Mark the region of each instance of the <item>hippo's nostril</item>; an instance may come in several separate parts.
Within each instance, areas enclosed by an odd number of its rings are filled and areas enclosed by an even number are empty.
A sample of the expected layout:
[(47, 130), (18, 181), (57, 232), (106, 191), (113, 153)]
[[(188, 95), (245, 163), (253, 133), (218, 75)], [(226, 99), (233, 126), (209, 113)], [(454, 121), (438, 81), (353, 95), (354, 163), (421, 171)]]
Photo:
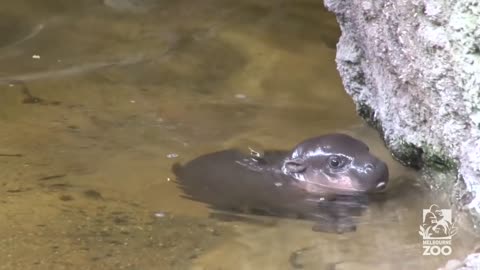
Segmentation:
[(375, 167), (373, 164), (369, 163), (365, 165), (365, 171), (368, 173), (370, 173), (374, 171)]
[(376, 187), (377, 190), (380, 191), (384, 190), (386, 186), (386, 183), (385, 182), (381, 182), (377, 184)]

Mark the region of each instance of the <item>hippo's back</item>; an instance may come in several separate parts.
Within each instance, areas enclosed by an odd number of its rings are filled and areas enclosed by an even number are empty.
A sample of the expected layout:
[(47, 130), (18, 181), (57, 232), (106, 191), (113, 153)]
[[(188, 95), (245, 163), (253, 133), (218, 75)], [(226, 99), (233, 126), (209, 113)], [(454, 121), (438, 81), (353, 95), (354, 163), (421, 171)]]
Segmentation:
[(201, 156), (183, 165), (174, 165), (173, 170), (177, 177), (177, 183), (184, 193), (186, 198), (208, 204), (212, 208), (222, 210), (233, 210), (245, 212), (253, 208), (264, 211), (272, 215), (283, 215), (287, 212), (302, 211), (294, 208), (310, 207), (311, 203), (305, 201), (306, 193), (292, 185), (290, 179), (281, 175), (279, 171), (272, 170), (269, 166), (276, 166), (277, 162), (281, 157), (281, 152), (266, 152), (264, 168), (253, 170), (241, 163), (250, 158), (242, 153), (234, 150), (227, 150)]

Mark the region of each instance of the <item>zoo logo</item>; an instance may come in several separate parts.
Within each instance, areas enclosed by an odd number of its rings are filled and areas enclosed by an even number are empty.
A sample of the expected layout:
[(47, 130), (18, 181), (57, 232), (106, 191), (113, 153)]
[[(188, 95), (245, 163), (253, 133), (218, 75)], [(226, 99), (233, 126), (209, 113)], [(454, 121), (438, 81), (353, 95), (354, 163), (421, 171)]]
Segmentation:
[(428, 209), (423, 209), (423, 222), (420, 226), (419, 234), (423, 237), (423, 248), (424, 250), (423, 255), (429, 256), (431, 255), (436, 256), (441, 254), (444, 255), (450, 255), (452, 252), (451, 242), (452, 236), (456, 234), (457, 230), (454, 223), (452, 223), (452, 209), (440, 209), (439, 205), (434, 204)]

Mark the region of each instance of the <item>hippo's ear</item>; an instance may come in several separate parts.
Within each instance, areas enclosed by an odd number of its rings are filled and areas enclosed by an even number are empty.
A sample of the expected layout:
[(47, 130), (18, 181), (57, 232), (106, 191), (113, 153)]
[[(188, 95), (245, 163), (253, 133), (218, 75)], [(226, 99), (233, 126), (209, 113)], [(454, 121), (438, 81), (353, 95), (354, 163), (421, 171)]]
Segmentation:
[(284, 163), (284, 168), (290, 173), (300, 173), (306, 170), (306, 166), (304, 161), (300, 159), (286, 159)]

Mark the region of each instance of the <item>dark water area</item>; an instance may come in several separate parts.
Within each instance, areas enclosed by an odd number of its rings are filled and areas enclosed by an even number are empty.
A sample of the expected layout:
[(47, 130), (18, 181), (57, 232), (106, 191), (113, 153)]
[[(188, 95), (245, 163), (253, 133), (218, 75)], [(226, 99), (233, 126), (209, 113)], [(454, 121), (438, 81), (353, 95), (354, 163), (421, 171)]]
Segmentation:
[[(453, 253), (449, 256), (423, 256), (422, 239), (418, 232), (422, 221), (422, 210), (432, 204), (447, 205), (445, 199), (429, 192), (417, 181), (418, 175), (394, 161), (375, 132), (369, 128), (356, 116), (354, 104), (344, 91), (335, 66), (335, 45), (340, 33), (334, 16), (326, 11), (320, 1), (269, 0), (265, 1), (231, 0), (178, 1), (131, 0), (37, 1), (5, 1), (0, 10), (0, 179), (0, 269), (243, 269), (434, 269), (450, 258), (462, 257), (473, 248), (475, 239), (461, 228), (452, 241)], [(184, 163), (201, 155), (224, 149), (252, 144), (271, 149), (288, 150), (303, 139), (331, 132), (344, 132), (364, 141), (390, 166), (391, 184), (384, 202), (371, 205), (361, 219), (356, 232), (343, 235), (313, 232), (308, 221), (268, 217), (225, 220), (210, 217), (210, 210), (203, 204), (185, 199), (175, 182), (171, 168), (174, 163)]]

